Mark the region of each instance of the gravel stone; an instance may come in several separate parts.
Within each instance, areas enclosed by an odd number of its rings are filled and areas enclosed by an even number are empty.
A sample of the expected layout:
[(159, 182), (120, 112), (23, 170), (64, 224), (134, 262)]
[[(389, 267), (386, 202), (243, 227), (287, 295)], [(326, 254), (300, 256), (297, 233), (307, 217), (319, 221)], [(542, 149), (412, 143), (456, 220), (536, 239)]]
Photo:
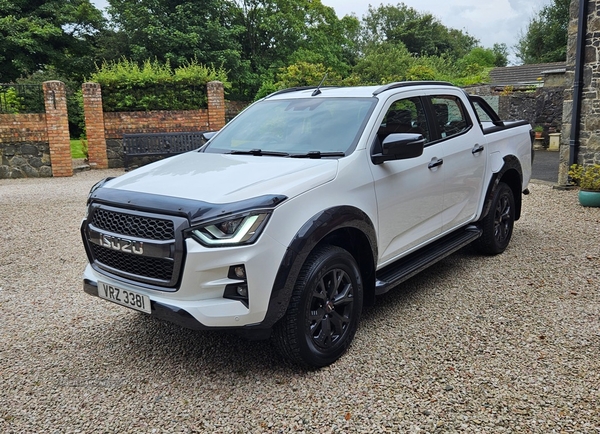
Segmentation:
[(600, 433), (600, 209), (580, 207), (576, 191), (560, 191), (541, 183), (532, 183), (508, 250), (500, 256), (481, 257), (470, 246), (447, 258), (377, 300), (376, 306), (364, 310), (356, 337), (348, 353), (331, 366), (316, 370), (303, 370), (283, 360), (267, 342), (251, 342), (226, 333), (189, 331), (89, 296), (82, 291), (81, 275), (86, 261), (79, 230), (88, 191), (101, 178), (123, 173), (117, 169), (76, 173), (72, 178), (0, 180), (0, 433), (334, 433)]

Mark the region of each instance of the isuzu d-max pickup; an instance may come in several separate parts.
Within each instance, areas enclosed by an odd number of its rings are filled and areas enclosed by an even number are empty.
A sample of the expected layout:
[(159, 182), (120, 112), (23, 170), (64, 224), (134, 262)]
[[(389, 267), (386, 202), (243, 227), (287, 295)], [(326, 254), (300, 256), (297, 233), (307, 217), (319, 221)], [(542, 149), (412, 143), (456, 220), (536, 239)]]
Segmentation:
[(330, 364), (343, 355), (353, 340), (363, 306), (428, 266), (472, 242), (483, 254), (501, 254), (509, 243), (531, 175), (532, 145), (530, 125), (524, 121), (503, 122), (484, 100), (443, 82), (401, 82), (382, 86), (295, 88), (277, 92), (251, 105), (215, 135), (200, 149), (149, 164), (116, 178), (102, 180), (91, 189), (81, 231), (89, 262), (84, 273), (84, 292), (190, 329), (232, 329), (251, 338), (271, 338), (283, 355), (300, 364), (317, 367)]

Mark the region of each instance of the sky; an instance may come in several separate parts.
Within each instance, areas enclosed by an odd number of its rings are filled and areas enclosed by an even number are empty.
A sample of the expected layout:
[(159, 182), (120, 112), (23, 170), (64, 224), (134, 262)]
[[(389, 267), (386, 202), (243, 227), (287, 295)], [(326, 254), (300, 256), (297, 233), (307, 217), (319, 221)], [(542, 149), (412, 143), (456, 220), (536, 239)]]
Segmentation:
[[(526, 31), (528, 23), (535, 13), (540, 11), (542, 7), (553, 2), (549, 0), (427, 0), (379, 1), (371, 2), (363, 0), (321, 0), (324, 5), (332, 7), (340, 18), (346, 15), (353, 14), (360, 19), (367, 13), (369, 4), (376, 7), (383, 3), (395, 5), (402, 3), (422, 13), (430, 13), (439, 19), (442, 24), (447, 27), (465, 31), (480, 41), (480, 45), (486, 48), (492, 48), (495, 43), (505, 43), (512, 54), (513, 48), (517, 43), (520, 35)], [(108, 4), (106, 0), (91, 0), (101, 10)], [(515, 57), (511, 54), (508, 61), (515, 62)]]

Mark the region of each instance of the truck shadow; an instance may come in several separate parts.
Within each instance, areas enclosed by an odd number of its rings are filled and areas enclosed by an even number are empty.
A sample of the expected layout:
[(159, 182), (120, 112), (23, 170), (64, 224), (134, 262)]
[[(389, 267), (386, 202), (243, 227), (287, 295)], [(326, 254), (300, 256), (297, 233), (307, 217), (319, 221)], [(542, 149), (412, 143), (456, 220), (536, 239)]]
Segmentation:
[[(269, 341), (251, 341), (228, 332), (206, 331), (193, 331), (141, 314), (126, 311), (118, 315), (118, 320), (104, 323), (104, 333), (96, 337), (96, 344), (109, 350), (125, 369), (142, 370), (153, 376), (157, 372), (179, 372), (194, 378), (199, 373), (205, 376), (235, 373), (241, 377), (252, 376), (274, 378), (282, 376), (310, 374), (310, 370), (299, 368), (281, 357)], [(434, 265), (424, 272), (410, 279), (388, 293), (378, 297), (374, 306), (364, 308), (356, 338), (367, 338), (366, 335), (379, 335), (378, 328), (385, 326), (386, 322), (402, 320), (403, 311), (409, 311), (415, 303), (423, 303), (419, 299), (439, 290), (440, 282), (451, 280), (464, 269), (473, 266), (472, 261), (477, 260), (474, 251), (467, 247)], [(349, 357), (357, 356), (350, 353), (362, 351), (359, 343), (351, 346)], [(108, 343), (104, 340), (106, 336), (110, 336)], [(392, 311), (394, 318), (389, 318)]]

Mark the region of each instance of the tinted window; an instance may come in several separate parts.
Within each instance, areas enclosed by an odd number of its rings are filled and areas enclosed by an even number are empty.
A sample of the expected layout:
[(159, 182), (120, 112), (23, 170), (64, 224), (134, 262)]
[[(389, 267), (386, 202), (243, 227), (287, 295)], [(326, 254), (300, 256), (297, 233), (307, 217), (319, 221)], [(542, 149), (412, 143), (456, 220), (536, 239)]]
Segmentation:
[(388, 135), (394, 133), (408, 133), (421, 134), (426, 140), (426, 142), (430, 140), (430, 135), (423, 106), (420, 98), (409, 98), (396, 101), (389, 108), (378, 131), (378, 137), (381, 142)]
[(438, 96), (431, 99), (435, 115), (441, 138), (444, 138), (459, 134), (467, 130), (471, 125), (462, 103), (458, 97), (452, 96)]

